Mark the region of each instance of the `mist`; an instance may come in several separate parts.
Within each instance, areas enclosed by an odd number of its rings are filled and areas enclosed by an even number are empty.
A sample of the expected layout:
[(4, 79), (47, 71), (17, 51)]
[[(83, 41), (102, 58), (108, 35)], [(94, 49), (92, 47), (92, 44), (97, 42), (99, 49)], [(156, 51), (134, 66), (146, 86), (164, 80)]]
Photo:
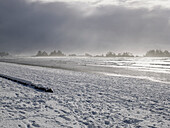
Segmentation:
[(145, 53), (148, 49), (165, 49), (170, 50), (169, 41), (170, 43), (170, 9), (157, 6), (151, 9), (143, 7), (137, 8), (132, 8), (124, 6), (112, 5), (91, 6), (87, 4), (77, 4), (66, 2), (52, 2), (48, 3), (40, 2), (29, 2), (25, 0), (7, 0), (3, 1), (0, 1), (0, 51), (4, 51), (13, 53), (18, 54), (33, 54), (39, 50), (44, 50), (48, 51), (55, 50), (61, 50), (67, 53), (82, 53), (89, 52), (93, 54), (98, 54), (103, 53), (109, 51), (118, 52), (122, 52), (126, 51), (131, 52), (137, 54), (141, 54)]

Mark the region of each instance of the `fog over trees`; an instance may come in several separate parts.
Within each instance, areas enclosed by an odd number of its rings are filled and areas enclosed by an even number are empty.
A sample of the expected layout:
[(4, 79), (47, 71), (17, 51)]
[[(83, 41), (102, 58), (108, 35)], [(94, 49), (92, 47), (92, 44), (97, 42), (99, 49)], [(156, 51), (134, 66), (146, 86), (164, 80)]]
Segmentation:
[[(117, 54), (113, 52), (110, 51), (108, 52), (104, 55), (105, 54), (95, 55), (95, 56), (91, 54), (87, 53), (81, 55), (73, 54), (68, 54), (68, 56), (72, 56), (73, 57), (78, 56), (93, 57), (136, 57), (132, 53), (128, 52), (118, 53)], [(145, 55), (142, 56), (144, 57), (170, 57), (170, 52), (167, 50), (161, 51), (163, 50), (150, 50), (148, 51), (147, 51)], [(53, 51), (48, 54), (46, 51), (40, 51), (42, 50), (38, 51), (36, 55), (34, 56), (66, 56), (66, 54), (65, 54), (61, 51), (60, 50), (56, 51), (56, 50)], [(4, 52), (0, 52), (0, 56), (6, 56), (10, 54)], [(136, 56), (137, 58), (138, 57), (140, 56)]]
[(151, 50), (147, 51), (147, 52), (145, 56), (148, 57), (170, 57), (170, 52), (166, 50), (165, 51), (159, 50)]
[[(81, 54), (79, 54), (71, 53), (66, 56), (74, 57), (79, 56), (84, 57), (82, 56), (87, 57), (143, 57), (141, 56), (135, 55), (129, 52), (116, 53), (114, 52), (108, 51), (110, 52), (108, 52), (105, 54), (102, 53), (98, 55), (93, 55), (89, 53)], [(155, 49), (157, 50), (152, 49), (154, 50), (150, 50), (146, 52), (143, 56), (144, 57), (170, 57), (170, 52), (167, 50), (161, 50)], [(67, 55), (62, 52), (63, 51), (58, 50), (58, 51), (55, 50), (49, 53), (48, 53), (45, 51), (39, 50), (36, 55), (33, 56), (38, 57), (46, 57), (50, 56), (48, 57), (52, 56), (50, 57), (55, 56), (53, 57), (58, 56), (65, 56)], [(7, 52), (1, 52), (0, 50), (0, 57), (5, 57), (10, 55), (10, 56), (12, 55)]]
[(65, 56), (59, 49), (56, 53), (56, 50), (52, 51), (49, 55), (46, 51), (41, 52), (43, 51), (38, 51), (36, 55), (37, 56)]
[(9, 53), (5, 52), (0, 52), (0, 57), (9, 56)]
[(50, 56), (65, 56), (59, 49), (56, 53), (56, 50), (55, 50), (48, 55)]
[(69, 54), (69, 56), (78, 56), (75, 54)]
[(113, 52), (108, 52), (107, 54), (106, 52), (106, 57), (134, 57), (134, 55), (133, 54), (128, 52), (120, 53), (117, 54)]
[(48, 55), (45, 51), (41, 52), (43, 51), (37, 51), (39, 52), (35, 55), (38, 56), (48, 56)]

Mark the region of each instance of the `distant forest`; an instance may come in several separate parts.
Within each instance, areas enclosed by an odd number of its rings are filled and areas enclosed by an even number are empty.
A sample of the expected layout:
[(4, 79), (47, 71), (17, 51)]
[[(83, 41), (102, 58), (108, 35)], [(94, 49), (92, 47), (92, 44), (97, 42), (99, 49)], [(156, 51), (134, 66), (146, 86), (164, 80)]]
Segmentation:
[(56, 50), (52, 51), (49, 55), (46, 51), (38, 51), (36, 55), (37, 56), (65, 56), (65, 54), (63, 54), (59, 49), (56, 53)]
[(151, 50), (147, 52), (145, 56), (146, 57), (170, 57), (170, 52), (166, 50), (165, 51), (159, 50)]
[[(106, 53), (106, 55), (101, 54), (103, 55), (98, 55), (94, 56), (88, 53), (86, 53), (83, 55), (80, 56), (93, 57), (133, 57), (135, 56), (131, 53), (126, 52), (122, 53), (120, 53), (116, 54), (112, 52), (107, 52), (109, 53)], [(64, 53), (59, 50), (56, 52), (56, 50), (52, 51), (49, 55), (46, 51), (38, 51), (36, 55), (34, 56), (66, 56)], [(75, 54), (74, 54), (70, 54), (67, 56), (79, 56)]]
[[(96, 55), (94, 56), (88, 53), (86, 53), (83, 55), (70, 54), (67, 56), (73, 57), (78, 56), (93, 57), (137, 57), (139, 56), (134, 56), (132, 53), (126, 52), (115, 54), (117, 53), (111, 52), (107, 52), (106, 54)], [(142, 56), (144, 57), (170, 57), (170, 52), (166, 50), (162, 51), (163, 50), (150, 50), (148, 51), (147, 51), (145, 55)], [(63, 52), (59, 50), (57, 51), (55, 50), (49, 53), (49, 54), (45, 51), (38, 51), (36, 55), (34, 56), (37, 57), (53, 56), (65, 56), (67, 55), (63, 53)], [(6, 52), (0, 52), (0, 57), (2, 57), (9, 56), (10, 54)]]
[(5, 52), (0, 52), (0, 57), (9, 56), (9, 53)]
[[(135, 57), (132, 53), (126, 52), (115, 54), (117, 53), (112, 52), (108, 52), (104, 55), (105, 54), (97, 55), (94, 56), (88, 53), (86, 53), (83, 55), (70, 54), (67, 56), (79, 56), (94, 57)], [(170, 52), (166, 50), (165, 51), (159, 50), (150, 50), (148, 51), (147, 51), (145, 55), (142, 57), (170, 57)], [(63, 52), (59, 50), (57, 51), (56, 50), (52, 51), (52, 52), (48, 54), (46, 51), (38, 51), (36, 55), (37, 56), (65, 56), (67, 55), (63, 53)], [(137, 55), (136, 57), (138, 57)]]

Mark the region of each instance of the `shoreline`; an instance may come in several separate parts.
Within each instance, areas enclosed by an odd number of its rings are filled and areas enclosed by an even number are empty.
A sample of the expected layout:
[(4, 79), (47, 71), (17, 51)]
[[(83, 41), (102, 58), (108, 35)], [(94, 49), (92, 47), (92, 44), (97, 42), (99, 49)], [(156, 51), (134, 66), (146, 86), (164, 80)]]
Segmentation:
[(96, 73), (108, 75), (117, 75), (127, 77), (133, 77), (137, 78), (148, 79), (154, 81), (165, 83), (170, 83), (170, 73), (163, 72), (159, 72), (155, 71), (156, 72), (150, 71), (140, 70), (134, 69), (131, 67), (112, 67), (107, 67), (103, 65), (97, 66), (99, 65), (85, 64), (87, 63), (81, 64), (80, 64), (71, 60), (59, 60), (55, 61), (51, 60), (43, 60), (43, 58), (38, 60), (27, 58), (26, 59), (22, 58), (18, 58), (14, 59), (0, 59), (0, 62), (17, 64), (29, 66), (33, 66), (40, 67), (58, 69), (73, 71), (82, 72)]

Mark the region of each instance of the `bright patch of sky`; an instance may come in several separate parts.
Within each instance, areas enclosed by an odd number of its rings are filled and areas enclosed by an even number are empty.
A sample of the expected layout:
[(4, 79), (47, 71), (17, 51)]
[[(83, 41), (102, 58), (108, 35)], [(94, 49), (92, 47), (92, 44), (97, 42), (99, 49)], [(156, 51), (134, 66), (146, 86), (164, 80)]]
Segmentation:
[(152, 8), (157, 7), (170, 8), (170, 0), (34, 0), (32, 1), (37, 1), (52, 2), (56, 1), (65, 2), (70, 2), (68, 3), (73, 2), (83, 3), (90, 4), (95, 6), (104, 5), (116, 5), (130, 7), (138, 8), (143, 7)]

